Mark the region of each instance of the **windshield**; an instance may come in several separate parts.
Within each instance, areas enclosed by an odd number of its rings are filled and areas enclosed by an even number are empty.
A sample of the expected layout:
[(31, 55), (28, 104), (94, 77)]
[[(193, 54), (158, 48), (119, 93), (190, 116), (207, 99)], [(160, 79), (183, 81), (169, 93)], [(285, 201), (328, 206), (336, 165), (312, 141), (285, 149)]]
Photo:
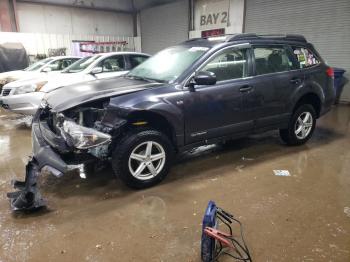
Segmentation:
[(39, 69), (46, 64), (54, 60), (51, 58), (47, 58), (42, 60), (41, 60), (31, 65), (25, 69), (23, 70), (26, 71), (35, 71)]
[(138, 78), (147, 79), (163, 82), (172, 82), (176, 79), (191, 65), (204, 53), (210, 48), (204, 47), (196, 47), (180, 46), (176, 46), (165, 49), (161, 51), (144, 62), (132, 70), (127, 76)]
[(89, 56), (81, 59), (74, 63), (70, 66), (66, 68), (66, 69), (61, 72), (63, 73), (75, 73), (80, 72), (84, 70), (88, 67), (96, 60), (102, 56), (99, 55), (95, 55), (97, 56)]

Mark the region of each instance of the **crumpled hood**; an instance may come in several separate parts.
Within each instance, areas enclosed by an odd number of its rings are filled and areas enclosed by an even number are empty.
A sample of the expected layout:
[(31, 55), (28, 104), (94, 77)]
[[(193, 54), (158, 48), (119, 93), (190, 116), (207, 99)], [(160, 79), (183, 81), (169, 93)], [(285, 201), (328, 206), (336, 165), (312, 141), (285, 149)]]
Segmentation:
[(60, 112), (65, 110), (87, 102), (104, 98), (130, 93), (164, 85), (163, 83), (152, 82), (137, 80), (130, 79), (122, 77), (107, 78), (109, 79), (97, 80), (91, 81), (73, 85), (67, 86), (54, 90), (46, 95), (43, 100), (52, 110), (56, 112)]

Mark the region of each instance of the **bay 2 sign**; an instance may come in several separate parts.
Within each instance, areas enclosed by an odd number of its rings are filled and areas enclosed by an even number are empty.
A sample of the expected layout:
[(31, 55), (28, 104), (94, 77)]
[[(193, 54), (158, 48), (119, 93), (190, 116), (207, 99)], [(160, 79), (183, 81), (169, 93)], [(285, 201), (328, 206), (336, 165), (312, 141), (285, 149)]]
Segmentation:
[(201, 15), (200, 18), (200, 26), (203, 27), (214, 25), (220, 25), (224, 24), (227, 25), (228, 21), (228, 11), (222, 11), (224, 12), (210, 13), (205, 15)]
[(195, 30), (202, 30), (220, 28), (227, 27), (229, 24), (229, 14), (230, 0), (195, 0)]

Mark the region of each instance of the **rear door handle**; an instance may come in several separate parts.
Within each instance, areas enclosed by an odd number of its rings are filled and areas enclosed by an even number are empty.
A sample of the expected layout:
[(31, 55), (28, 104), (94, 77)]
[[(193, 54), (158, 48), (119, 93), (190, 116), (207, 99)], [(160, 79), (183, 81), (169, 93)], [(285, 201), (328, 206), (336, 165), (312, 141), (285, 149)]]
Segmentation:
[(294, 78), (290, 79), (290, 82), (293, 84), (300, 84), (301, 83), (301, 79), (299, 78)]
[(254, 87), (247, 85), (242, 86), (239, 90), (241, 92), (247, 92), (252, 90), (253, 88)]

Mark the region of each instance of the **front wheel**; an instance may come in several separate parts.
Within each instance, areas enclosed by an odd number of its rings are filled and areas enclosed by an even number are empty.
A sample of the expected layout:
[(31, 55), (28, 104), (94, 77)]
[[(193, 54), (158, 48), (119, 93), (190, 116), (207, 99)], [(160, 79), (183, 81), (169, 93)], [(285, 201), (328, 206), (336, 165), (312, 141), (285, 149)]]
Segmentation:
[(286, 144), (291, 145), (300, 145), (306, 143), (311, 137), (314, 131), (316, 123), (316, 114), (314, 109), (312, 105), (308, 104), (304, 104), (297, 108), (293, 114), (291, 118), (287, 129), (280, 129), (280, 135), (282, 139)]
[(173, 151), (173, 147), (167, 136), (156, 130), (148, 129), (144, 129), (142, 130), (134, 130), (121, 139), (117, 145), (112, 157), (112, 166), (116, 174), (124, 183), (130, 187), (138, 189), (150, 187), (160, 182), (165, 178), (169, 171), (172, 160), (174, 156)]

